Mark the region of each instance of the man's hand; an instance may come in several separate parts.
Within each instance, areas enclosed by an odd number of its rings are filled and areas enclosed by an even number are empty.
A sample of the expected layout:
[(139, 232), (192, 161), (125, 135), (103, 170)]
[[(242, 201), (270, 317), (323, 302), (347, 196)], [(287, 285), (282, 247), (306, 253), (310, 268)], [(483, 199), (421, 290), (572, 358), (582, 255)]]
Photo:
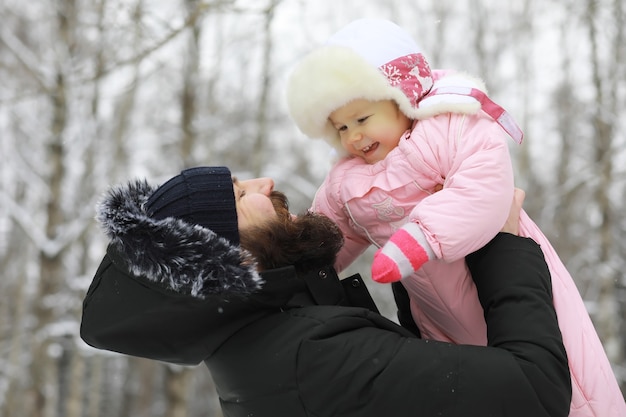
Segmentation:
[(525, 199), (525, 194), (524, 190), (515, 187), (513, 199), (509, 215), (504, 225), (501, 230), (503, 232), (510, 233), (515, 235), (519, 235), (519, 219), (524, 199)]

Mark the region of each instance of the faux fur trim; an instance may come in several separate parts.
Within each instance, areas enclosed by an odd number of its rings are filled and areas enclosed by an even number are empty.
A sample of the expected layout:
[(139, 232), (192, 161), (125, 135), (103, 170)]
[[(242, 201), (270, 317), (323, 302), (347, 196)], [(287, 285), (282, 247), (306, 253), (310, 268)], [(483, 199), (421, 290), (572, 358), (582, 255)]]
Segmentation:
[(144, 181), (137, 180), (124, 185), (111, 188), (98, 207), (96, 217), (106, 234), (111, 239), (111, 243), (124, 258), (130, 273), (140, 279), (144, 279), (167, 289), (185, 295), (201, 298), (211, 295), (246, 295), (260, 288), (262, 281), (248, 253), (206, 228), (173, 218), (155, 220), (146, 213), (144, 206), (149, 197), (156, 189)]

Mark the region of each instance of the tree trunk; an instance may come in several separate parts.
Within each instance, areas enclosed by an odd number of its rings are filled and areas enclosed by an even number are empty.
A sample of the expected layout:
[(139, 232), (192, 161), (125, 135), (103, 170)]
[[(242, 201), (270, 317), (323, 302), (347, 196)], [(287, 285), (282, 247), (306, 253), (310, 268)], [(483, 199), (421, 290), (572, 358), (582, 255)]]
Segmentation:
[(190, 382), (192, 373), (191, 369), (185, 368), (179, 368), (175, 369), (168, 365), (165, 370), (166, 377), (165, 380), (166, 382), (165, 391), (167, 402), (167, 408), (165, 412), (165, 417), (187, 417), (189, 410), (189, 401), (190, 397), (189, 393), (190, 387)]

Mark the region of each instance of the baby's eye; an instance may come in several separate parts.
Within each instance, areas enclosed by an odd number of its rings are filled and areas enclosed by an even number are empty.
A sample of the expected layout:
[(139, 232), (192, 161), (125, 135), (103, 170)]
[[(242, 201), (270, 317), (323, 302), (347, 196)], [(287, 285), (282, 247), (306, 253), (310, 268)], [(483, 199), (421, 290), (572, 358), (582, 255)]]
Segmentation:
[(338, 128), (337, 126), (337, 131), (340, 132), (342, 132), (346, 130), (347, 128), (347, 126), (339, 126)]
[(370, 117), (369, 115), (358, 119), (357, 118), (358, 123), (363, 123)]

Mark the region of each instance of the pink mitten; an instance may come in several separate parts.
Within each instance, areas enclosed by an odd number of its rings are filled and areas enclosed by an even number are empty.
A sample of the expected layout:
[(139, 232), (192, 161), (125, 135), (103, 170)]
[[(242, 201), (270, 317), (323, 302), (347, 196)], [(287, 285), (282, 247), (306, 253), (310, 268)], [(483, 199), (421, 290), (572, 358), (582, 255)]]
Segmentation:
[(391, 237), (386, 244), (375, 253), (371, 269), (372, 279), (377, 282), (382, 283), (396, 282), (418, 270), (426, 261), (436, 258), (429, 244), (427, 243), (423, 233), (417, 224), (409, 222), (396, 231)]

